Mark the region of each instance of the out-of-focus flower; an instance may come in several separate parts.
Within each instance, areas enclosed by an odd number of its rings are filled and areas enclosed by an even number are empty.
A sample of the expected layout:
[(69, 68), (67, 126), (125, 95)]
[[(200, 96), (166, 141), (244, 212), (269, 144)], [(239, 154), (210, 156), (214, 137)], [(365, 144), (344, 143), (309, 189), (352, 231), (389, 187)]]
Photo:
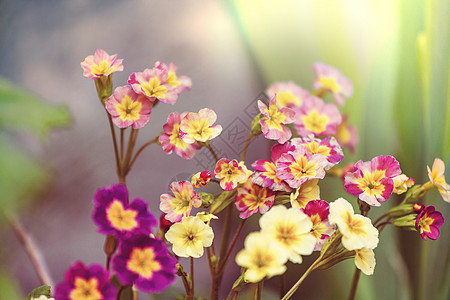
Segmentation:
[(338, 125), (341, 123), (342, 119), (340, 112), (334, 104), (326, 104), (322, 99), (312, 96), (305, 99), (301, 108), (296, 111), (295, 120), (295, 127), (298, 134), (303, 137), (313, 134), (316, 136), (329, 135), (335, 135)]
[(325, 90), (332, 93), (334, 99), (337, 104), (341, 106), (345, 105), (345, 100), (353, 95), (353, 86), (351, 81), (346, 77), (342, 73), (342, 72), (331, 66), (319, 62), (313, 65), (313, 69), (316, 74), (316, 78), (314, 82), (314, 88), (319, 91), (321, 90)]
[(245, 219), (257, 212), (263, 214), (267, 212), (273, 204), (275, 196), (275, 192), (267, 188), (254, 184), (250, 178), (249, 178), (242, 187), (237, 187), (237, 193), (235, 197), (235, 204), (237, 208), (240, 212), (240, 218)]
[(310, 155), (306, 147), (300, 144), (295, 151), (283, 154), (277, 162), (276, 173), (277, 171), (277, 177), (286, 181), (291, 188), (298, 188), (305, 182), (312, 179), (320, 179), (324, 178), (325, 174), (324, 168), (328, 165), (328, 162), (324, 156), (319, 154)]
[(348, 115), (344, 114), (342, 117), (342, 121), (338, 127), (337, 130), (336, 135), (335, 135), (337, 140), (342, 147), (343, 147), (347, 146), (352, 154), (356, 153), (355, 152), (355, 148), (359, 142), (359, 138), (357, 128), (353, 125), (349, 125), (347, 121), (348, 119)]
[(204, 171), (200, 172), (199, 172), (193, 175), (191, 179), (191, 181), (192, 185), (196, 188), (199, 188), (205, 186), (210, 182), (211, 178), (211, 171), (207, 170)]
[(64, 277), (64, 281), (58, 284), (55, 289), (54, 295), (56, 299), (87, 300), (96, 300), (101, 299), (108, 300), (112, 300), (116, 299), (116, 288), (110, 281), (110, 275), (100, 264), (94, 264), (87, 267), (80, 261), (78, 261), (71, 266), (66, 272)]
[(179, 130), (181, 121), (187, 113), (182, 113), (181, 116), (175, 111), (168, 116), (167, 121), (163, 126), (164, 133), (160, 135), (158, 139), (163, 149), (166, 154), (171, 154), (174, 150), (176, 154), (185, 159), (191, 159), (195, 155), (197, 150), (199, 147), (196, 142), (188, 143), (181, 139)]
[(271, 237), (272, 240), (280, 246), (279, 256), (285, 255), (287, 259), (295, 263), (301, 263), (302, 259), (301, 255), (310, 255), (313, 251), (314, 247), (316, 243), (316, 239), (310, 234), (312, 227), (312, 223), (307, 215), (297, 208), (291, 208), (287, 209), (284, 205), (279, 205), (274, 207), (261, 217), (259, 221), (261, 231)]
[(251, 174), (251, 172), (247, 169), (243, 163), (239, 163), (235, 160), (231, 161), (225, 158), (221, 158), (216, 164), (214, 172), (214, 176), (219, 179), (221, 179), (220, 184), (221, 188), (226, 191), (230, 191), (234, 189), (240, 183), (244, 183), (248, 179)]
[(428, 175), (431, 183), (435, 185), (442, 197), (444, 201), (449, 202), (450, 204), (450, 185), (446, 182), (444, 174), (445, 172), (445, 165), (444, 163), (441, 159), (437, 158), (435, 158), (431, 171), (427, 165)]
[(258, 107), (262, 115), (260, 119), (261, 128), (264, 135), (267, 139), (277, 140), (281, 144), (285, 143), (292, 135), (292, 131), (287, 127), (282, 124), (289, 124), (294, 122), (295, 112), (289, 108), (285, 107), (279, 109), (277, 105), (277, 94), (271, 98), (268, 108), (262, 101), (258, 100)]
[(371, 249), (363, 248), (361, 249), (356, 249), (355, 252), (355, 264), (357, 268), (361, 270), (364, 274), (368, 275), (372, 275), (374, 273), (374, 269), (376, 264), (375, 256), (373, 250)]
[(302, 210), (310, 219), (312, 223), (312, 227), (310, 233), (316, 240), (314, 251), (320, 250), (322, 246), (328, 238), (332, 235), (335, 230), (335, 226), (331, 225), (328, 220), (329, 214), (329, 206), (328, 202), (321, 200), (313, 200), (308, 202)]
[(289, 82), (277, 82), (271, 85), (267, 88), (266, 93), (269, 99), (270, 99), (277, 95), (276, 99), (277, 101), (278, 107), (301, 107), (304, 98), (310, 96), (309, 91), (302, 88), (290, 80)]
[(192, 86), (192, 82), (190, 78), (186, 76), (177, 76), (177, 68), (173, 62), (171, 62), (167, 67), (164, 63), (157, 61), (154, 66), (159, 69), (168, 71), (168, 75), (166, 81), (164, 81), (172, 87), (168, 89), (174, 89), (178, 95), (185, 90), (186, 90), (190, 91)]
[(160, 230), (165, 233), (174, 223), (166, 219), (166, 213), (162, 213), (159, 220), (160, 222)]
[(413, 204), (413, 208), (415, 212), (420, 213), (425, 207), (425, 205), (421, 203), (417, 202), (418, 203)]
[(300, 185), (300, 187), (296, 189), (295, 193), (291, 193), (290, 196), (290, 202), (292, 207), (299, 208), (304, 208), (307, 204), (309, 202), (312, 200), (316, 200), (320, 199), (320, 189), (318, 185), (318, 179), (315, 179), (307, 181)]
[(180, 181), (178, 182), (173, 182), (170, 184), (170, 188), (174, 196), (167, 194), (162, 194), (160, 197), (160, 210), (167, 214), (166, 219), (172, 222), (180, 222), (183, 217), (189, 216), (192, 208), (193, 207), (197, 208), (200, 207), (202, 202), (201, 199), (196, 192), (195, 192), (191, 183), (187, 181)]
[(393, 156), (378, 156), (369, 161), (365, 162), (359, 161), (355, 164), (353, 173), (347, 173), (345, 176), (345, 189), (351, 194), (359, 197), (359, 199), (373, 206), (379, 206), (382, 204), (378, 201), (384, 201), (391, 196), (394, 186), (393, 178), (402, 173), (398, 162)]
[(393, 178), (394, 186), (393, 193), (399, 194), (399, 195), (407, 191), (407, 189), (414, 185), (415, 184), (415, 180), (413, 178), (409, 177), (408, 178), (405, 174), (402, 174), (398, 175)]
[(196, 215), (196, 217), (200, 218), (205, 224), (210, 225), (210, 221), (213, 219), (217, 219), (219, 218), (215, 215), (205, 211), (201, 211), (203, 212), (198, 212)]
[(123, 59), (117, 59), (117, 54), (109, 56), (107, 52), (101, 49), (97, 49), (94, 55), (90, 55), (86, 57), (84, 61), (80, 63), (83, 70), (83, 76), (87, 78), (93, 79), (97, 79), (104, 76), (108, 76), (114, 72), (123, 71), (123, 65), (122, 63)]
[(370, 219), (359, 214), (355, 214), (352, 206), (347, 200), (340, 198), (330, 204), (330, 209), (329, 220), (330, 224), (336, 224), (343, 235), (342, 239), (342, 243), (346, 249), (351, 250), (362, 249), (360, 248), (374, 249), (378, 244), (378, 231), (372, 224)]
[(146, 69), (142, 72), (136, 72), (131, 74), (128, 80), (128, 84), (130, 84), (134, 91), (138, 94), (144, 95), (152, 101), (158, 100), (165, 103), (173, 104), (176, 102), (178, 95), (177, 90), (172, 88), (170, 84), (166, 82), (168, 77), (168, 69), (154, 68), (152, 69)]
[(105, 107), (108, 112), (112, 117), (114, 124), (121, 128), (125, 128), (131, 126), (135, 129), (138, 129), (144, 126), (149, 121), (152, 108), (152, 102), (145, 97), (141, 95), (136, 94), (130, 86), (125, 86), (116, 88), (113, 95), (106, 100)]
[(258, 282), (265, 278), (269, 278), (273, 276), (283, 274), (286, 270), (285, 264), (287, 260), (286, 255), (280, 255), (282, 248), (278, 243), (274, 243), (272, 239), (267, 234), (260, 232), (253, 232), (248, 235), (245, 240), (244, 245), (245, 248), (236, 255), (236, 263), (240, 266), (246, 268), (244, 275), (244, 280), (250, 282)]
[(96, 191), (94, 199), (94, 210), (92, 218), (94, 222), (98, 227), (98, 231), (103, 234), (112, 234), (119, 238), (123, 237), (124, 235), (141, 233), (146, 234), (150, 234), (153, 227), (158, 224), (157, 220), (149, 211), (147, 202), (138, 198), (129, 203), (128, 198), (128, 192), (126, 187), (122, 183), (105, 188), (101, 188)]
[(210, 247), (212, 243), (214, 236), (212, 228), (206, 224), (204, 222), (200, 217), (188, 216), (190, 217), (183, 217), (181, 223), (174, 223), (165, 236), (168, 241), (173, 244), (173, 252), (180, 257), (192, 257), (197, 258), (202, 256), (204, 252), (204, 247)]
[(217, 119), (216, 113), (212, 110), (208, 108), (203, 108), (197, 113), (193, 113), (191, 112), (187, 114), (182, 118), (180, 126), (180, 135), (182, 140), (188, 143), (201, 142), (206, 142), (211, 140), (219, 135), (222, 131), (222, 125), (216, 125), (212, 126)]
[(164, 290), (175, 280), (176, 274), (176, 260), (170, 256), (167, 248), (161, 240), (150, 237), (146, 235), (135, 235), (123, 240), (120, 244), (119, 253), (113, 257), (112, 264), (112, 268), (122, 284), (127, 285), (133, 284), (138, 290), (149, 293), (158, 293)]
[(310, 135), (303, 138), (296, 138), (291, 140), (291, 143), (296, 146), (301, 145), (305, 146), (311, 155), (320, 154), (324, 156), (328, 160), (328, 165), (324, 168), (327, 170), (342, 161), (344, 157), (342, 149), (334, 137), (327, 137), (322, 140), (313, 136), (315, 135)]
[(38, 298), (32, 297), (31, 300), (55, 300), (55, 298), (50, 298), (44, 295), (39, 296)]
[(444, 219), (442, 215), (439, 211), (436, 211), (434, 206), (427, 206), (421, 211), (417, 217), (416, 221), (415, 226), (424, 240), (426, 240), (426, 237), (431, 238), (429, 239), (435, 240), (439, 237), (440, 233), (439, 227), (444, 223)]

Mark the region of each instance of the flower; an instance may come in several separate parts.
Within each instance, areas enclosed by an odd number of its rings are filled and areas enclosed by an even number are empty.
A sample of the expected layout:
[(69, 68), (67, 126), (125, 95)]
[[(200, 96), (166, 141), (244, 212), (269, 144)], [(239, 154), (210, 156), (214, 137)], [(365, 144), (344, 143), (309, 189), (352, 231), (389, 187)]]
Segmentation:
[(142, 127), (149, 121), (152, 108), (152, 102), (142, 95), (137, 95), (130, 86), (124, 86), (116, 88), (113, 95), (106, 100), (105, 107), (108, 112), (112, 117), (113, 122), (120, 128), (125, 128), (131, 126), (135, 129), (138, 129)]
[(316, 74), (316, 78), (314, 82), (314, 88), (317, 90), (325, 90), (332, 93), (333, 97), (335, 101), (338, 105), (343, 106), (345, 102), (346, 98), (352, 97), (353, 91), (353, 86), (351, 81), (346, 77), (338, 70), (328, 65), (319, 62), (313, 65), (313, 69)]
[(370, 219), (359, 214), (355, 214), (352, 206), (346, 199), (340, 198), (330, 204), (329, 224), (336, 224), (343, 235), (342, 239), (342, 243), (347, 250), (354, 250), (363, 248), (372, 249), (376, 248), (378, 241), (378, 231), (372, 224)]
[(278, 109), (277, 102), (277, 95), (274, 95), (271, 99), (268, 108), (262, 101), (258, 100), (258, 107), (262, 115), (260, 119), (261, 128), (264, 135), (267, 139), (277, 140), (281, 144), (285, 143), (292, 135), (291, 130), (282, 124), (289, 124), (294, 122), (294, 118), (295, 114), (294, 111), (286, 107)]
[(310, 200), (315, 200), (320, 199), (320, 189), (318, 185), (318, 179), (314, 179), (307, 181), (300, 185), (300, 187), (296, 189), (295, 193), (291, 193), (290, 196), (290, 202), (292, 207), (299, 208), (304, 208)]
[(90, 55), (86, 57), (84, 61), (80, 63), (83, 70), (83, 76), (87, 78), (93, 79), (97, 79), (104, 76), (108, 76), (114, 72), (123, 71), (123, 67), (122, 63), (123, 59), (117, 59), (117, 54), (109, 56), (107, 52), (101, 49), (97, 49), (94, 55)]
[(280, 249), (278, 255), (282, 256), (285, 255), (287, 259), (295, 263), (301, 263), (302, 259), (301, 255), (310, 255), (313, 251), (316, 240), (310, 233), (312, 227), (312, 223), (307, 215), (303, 213), (300, 209), (294, 208), (287, 209), (284, 205), (278, 205), (274, 207), (260, 218), (259, 222), (262, 232), (268, 235), (274, 243), (278, 244)]
[(328, 202), (321, 200), (313, 200), (308, 202), (302, 210), (310, 219), (312, 223), (312, 227), (310, 233), (316, 240), (314, 251), (320, 250), (322, 246), (328, 238), (332, 235), (335, 230), (335, 226), (331, 225), (328, 220), (329, 214), (329, 206)]
[(128, 84), (130, 84), (134, 91), (138, 94), (144, 95), (152, 101), (158, 100), (165, 103), (173, 104), (176, 102), (178, 95), (177, 90), (172, 88), (172, 86), (168, 83), (166, 81), (168, 77), (168, 68), (154, 68), (152, 69), (146, 69), (142, 72), (136, 72), (131, 74), (128, 80)]
[(196, 188), (199, 188), (205, 186), (210, 182), (211, 178), (211, 171), (207, 170), (204, 171), (200, 172), (199, 172), (193, 175), (191, 179), (191, 181), (192, 185)]
[(154, 216), (148, 211), (148, 203), (141, 199), (137, 198), (130, 203), (128, 201), (128, 192), (126, 186), (122, 184), (118, 184), (105, 188), (101, 188), (96, 191), (94, 198), (94, 211), (92, 217), (94, 222), (98, 227), (99, 232), (107, 235), (112, 234), (119, 238), (124, 235), (141, 233), (146, 234), (151, 234), (152, 227), (156, 226), (158, 222)]
[(54, 293), (55, 299), (62, 300), (96, 300), (100, 299), (109, 300), (114, 300), (116, 297), (116, 288), (110, 281), (110, 275), (100, 264), (94, 264), (87, 267), (80, 261), (78, 261), (71, 266), (65, 273), (64, 281), (57, 285)]
[(248, 282), (258, 282), (265, 278), (269, 278), (273, 276), (283, 274), (286, 270), (285, 264), (287, 260), (285, 256), (280, 254), (281, 247), (278, 243), (273, 243), (271, 238), (268, 237), (267, 234), (260, 232), (252, 232), (245, 238), (244, 247), (236, 256), (236, 263), (240, 266), (246, 268), (244, 275), (244, 280)]
[(172, 222), (181, 222), (182, 217), (189, 216), (192, 208), (193, 207), (197, 208), (201, 206), (202, 201), (198, 194), (194, 191), (191, 183), (187, 181), (181, 181), (177, 182), (173, 182), (170, 184), (170, 188), (174, 196), (167, 194), (162, 194), (160, 197), (160, 210), (167, 214), (166, 219)]
[(240, 212), (240, 218), (245, 219), (257, 212), (263, 214), (267, 212), (273, 204), (275, 196), (275, 193), (271, 190), (267, 188), (254, 184), (250, 178), (248, 178), (243, 187), (237, 187), (237, 193), (235, 197), (235, 204), (237, 208)]
[(443, 161), (441, 159), (437, 158), (436, 158), (433, 163), (432, 170), (427, 166), (428, 174), (428, 176), (432, 184), (434, 184), (436, 188), (437, 188), (443, 199), (445, 201), (450, 203), (450, 185), (446, 182), (444, 174), (445, 170), (445, 166)]
[(221, 158), (216, 164), (214, 172), (214, 176), (219, 179), (221, 179), (220, 184), (221, 188), (226, 191), (230, 191), (234, 189), (240, 183), (244, 183), (248, 179), (251, 174), (249, 170), (245, 166), (243, 163), (239, 163), (235, 160), (231, 161), (225, 158)]
[(190, 91), (192, 86), (192, 82), (190, 78), (186, 76), (177, 76), (176, 72), (177, 68), (173, 62), (171, 62), (167, 67), (164, 63), (157, 61), (154, 66), (159, 69), (168, 71), (168, 75), (166, 81), (164, 81), (172, 87), (168, 89), (174, 89), (178, 95), (185, 90), (189, 90)]
[(222, 126), (218, 125), (212, 126), (217, 119), (216, 113), (212, 110), (208, 108), (203, 108), (197, 113), (189, 113), (185, 115), (181, 121), (180, 126), (180, 135), (183, 141), (188, 143), (201, 142), (206, 142), (218, 136), (222, 131)]
[(285, 180), (291, 188), (299, 188), (301, 184), (309, 180), (318, 178), (319, 179), (324, 178), (325, 174), (324, 168), (328, 165), (328, 163), (324, 156), (319, 154), (310, 155), (306, 147), (302, 145), (300, 145), (297, 150), (283, 154), (277, 162), (276, 170), (278, 178)]
[(355, 259), (354, 261), (357, 268), (361, 270), (364, 274), (368, 275), (372, 275), (374, 272), (374, 270), (376, 262), (374, 253), (372, 249), (363, 248), (361, 249), (356, 249), (355, 252)]
[(294, 122), (297, 133), (301, 136), (307, 136), (310, 134), (314, 134), (315, 136), (328, 135), (335, 135), (338, 126), (342, 120), (341, 114), (334, 104), (325, 104), (323, 100), (316, 97), (312, 96), (305, 99), (301, 108), (296, 113)]
[(270, 99), (277, 95), (276, 99), (278, 107), (301, 107), (304, 98), (310, 96), (309, 91), (302, 88), (293, 82), (291, 81), (289, 82), (277, 82), (269, 86), (266, 90), (267, 95)]
[(197, 258), (202, 256), (204, 252), (204, 247), (211, 247), (214, 236), (212, 228), (208, 225), (204, 223), (200, 217), (188, 216), (190, 217), (183, 217), (181, 223), (174, 223), (165, 236), (168, 241), (173, 244), (173, 252), (180, 257), (192, 257)]
[(355, 148), (359, 141), (359, 139), (357, 129), (354, 125), (349, 125), (347, 121), (348, 117), (345, 113), (342, 117), (342, 121), (338, 127), (337, 130), (335, 137), (336, 135), (337, 140), (342, 147), (343, 147), (347, 146), (352, 154), (356, 153), (355, 152)]
[(384, 201), (391, 196), (394, 186), (393, 178), (402, 173), (398, 162), (393, 156), (378, 156), (369, 161), (365, 162), (359, 161), (355, 164), (353, 172), (345, 174), (345, 182), (344, 187), (349, 193), (359, 197), (359, 199), (373, 206), (379, 206), (382, 204), (378, 201)]
[(311, 155), (317, 154), (321, 154), (327, 159), (328, 163), (325, 169), (326, 171), (343, 160), (344, 157), (342, 149), (334, 137), (327, 137), (322, 140), (314, 137), (314, 135), (308, 135), (307, 137), (301, 138), (296, 138), (291, 140), (291, 143), (295, 146), (302, 145), (306, 147), (308, 151)]
[(174, 223), (166, 219), (166, 213), (164, 213), (160, 215), (159, 222), (160, 226), (160, 230), (165, 233)]
[(407, 189), (414, 185), (415, 184), (415, 180), (413, 178), (409, 177), (408, 178), (405, 174), (401, 174), (392, 178), (394, 183), (393, 193), (399, 194), (399, 195), (407, 191)]
[(164, 133), (160, 135), (158, 139), (161, 144), (163, 149), (166, 154), (170, 154), (174, 151), (179, 156), (185, 159), (191, 159), (196, 153), (199, 147), (196, 142), (188, 143), (181, 139), (179, 130), (181, 121), (187, 113), (182, 113), (180, 116), (177, 112), (173, 112), (168, 116), (167, 121), (163, 126)]
[(144, 292), (151, 293), (158, 293), (164, 290), (175, 280), (176, 274), (176, 260), (170, 256), (167, 248), (160, 239), (152, 238), (147, 235), (136, 235), (125, 239), (120, 243), (119, 252), (112, 258), (112, 267), (121, 283), (124, 285), (129, 285), (133, 284), (136, 288)]
[(440, 233), (439, 227), (444, 223), (444, 219), (442, 214), (438, 211), (436, 211), (434, 206), (427, 206), (421, 211), (417, 217), (416, 221), (415, 226), (424, 240), (426, 240), (426, 237), (431, 238), (429, 239), (435, 240), (439, 237)]

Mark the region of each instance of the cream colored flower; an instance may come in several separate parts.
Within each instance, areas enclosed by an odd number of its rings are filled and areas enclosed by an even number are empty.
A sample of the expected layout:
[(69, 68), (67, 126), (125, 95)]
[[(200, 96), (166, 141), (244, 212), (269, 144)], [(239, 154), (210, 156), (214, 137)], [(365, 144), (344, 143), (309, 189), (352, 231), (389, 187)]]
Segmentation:
[(374, 273), (374, 269), (376, 264), (375, 256), (373, 251), (372, 249), (362, 248), (363, 249), (359, 249), (355, 250), (355, 264), (357, 268), (361, 270), (364, 274), (368, 275), (372, 275)]
[(449, 202), (450, 204), (450, 185), (446, 182), (444, 174), (445, 172), (445, 165), (444, 163), (441, 159), (437, 158), (433, 162), (432, 171), (427, 165), (428, 175), (431, 183), (435, 185), (442, 197), (444, 201)]
[(290, 196), (290, 202), (292, 207), (300, 208), (304, 208), (308, 202), (312, 200), (316, 200), (320, 199), (320, 189), (318, 185), (318, 179), (314, 179), (304, 182), (300, 187), (296, 189), (295, 193), (291, 193)]
[(394, 184), (393, 194), (394, 193), (399, 194), (399, 195), (407, 191), (407, 189), (414, 185), (415, 184), (415, 180), (413, 178), (409, 177), (408, 178), (405, 174), (401, 174), (393, 178)]

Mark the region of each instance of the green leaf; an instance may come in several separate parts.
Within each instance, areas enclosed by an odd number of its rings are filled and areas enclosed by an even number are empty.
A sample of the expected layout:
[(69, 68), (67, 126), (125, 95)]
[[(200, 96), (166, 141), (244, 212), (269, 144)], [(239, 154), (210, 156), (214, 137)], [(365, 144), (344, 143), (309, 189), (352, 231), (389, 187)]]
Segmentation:
[(42, 295), (49, 297), (51, 296), (50, 293), (50, 286), (46, 285), (44, 285), (31, 290), (33, 291), (29, 293), (25, 299), (26, 300), (30, 300), (34, 298), (38, 298)]
[(202, 201), (202, 205), (201, 206), (202, 208), (206, 208), (210, 207), (214, 200), (214, 196), (212, 194), (204, 192), (203, 192), (198, 193), (198, 194)]

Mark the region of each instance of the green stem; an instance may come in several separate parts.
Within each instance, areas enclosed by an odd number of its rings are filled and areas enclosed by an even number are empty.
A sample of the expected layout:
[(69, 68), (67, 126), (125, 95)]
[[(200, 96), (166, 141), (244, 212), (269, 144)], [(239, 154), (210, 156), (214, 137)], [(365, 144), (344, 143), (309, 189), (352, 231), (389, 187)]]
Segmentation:
[(219, 159), (216, 153), (209, 143), (208, 143), (204, 146), (210, 151), (214, 158), (216, 162), (219, 160)]
[(292, 287), (284, 296), (281, 300), (285, 300), (290, 299), (291, 296), (295, 293), (302, 283), (311, 272), (315, 270), (315, 266), (319, 263), (322, 258), (322, 254), (305, 272), (302, 276)]
[(352, 283), (350, 291), (348, 298), (348, 300), (352, 300), (355, 298), (357, 287), (358, 285), (361, 272), (360, 269), (356, 268), (355, 267), (355, 271), (353, 276)]
[(255, 136), (252, 134), (250, 134), (247, 139), (241, 156), (241, 161), (245, 161), (246, 154), (250, 143), (252, 139)]

